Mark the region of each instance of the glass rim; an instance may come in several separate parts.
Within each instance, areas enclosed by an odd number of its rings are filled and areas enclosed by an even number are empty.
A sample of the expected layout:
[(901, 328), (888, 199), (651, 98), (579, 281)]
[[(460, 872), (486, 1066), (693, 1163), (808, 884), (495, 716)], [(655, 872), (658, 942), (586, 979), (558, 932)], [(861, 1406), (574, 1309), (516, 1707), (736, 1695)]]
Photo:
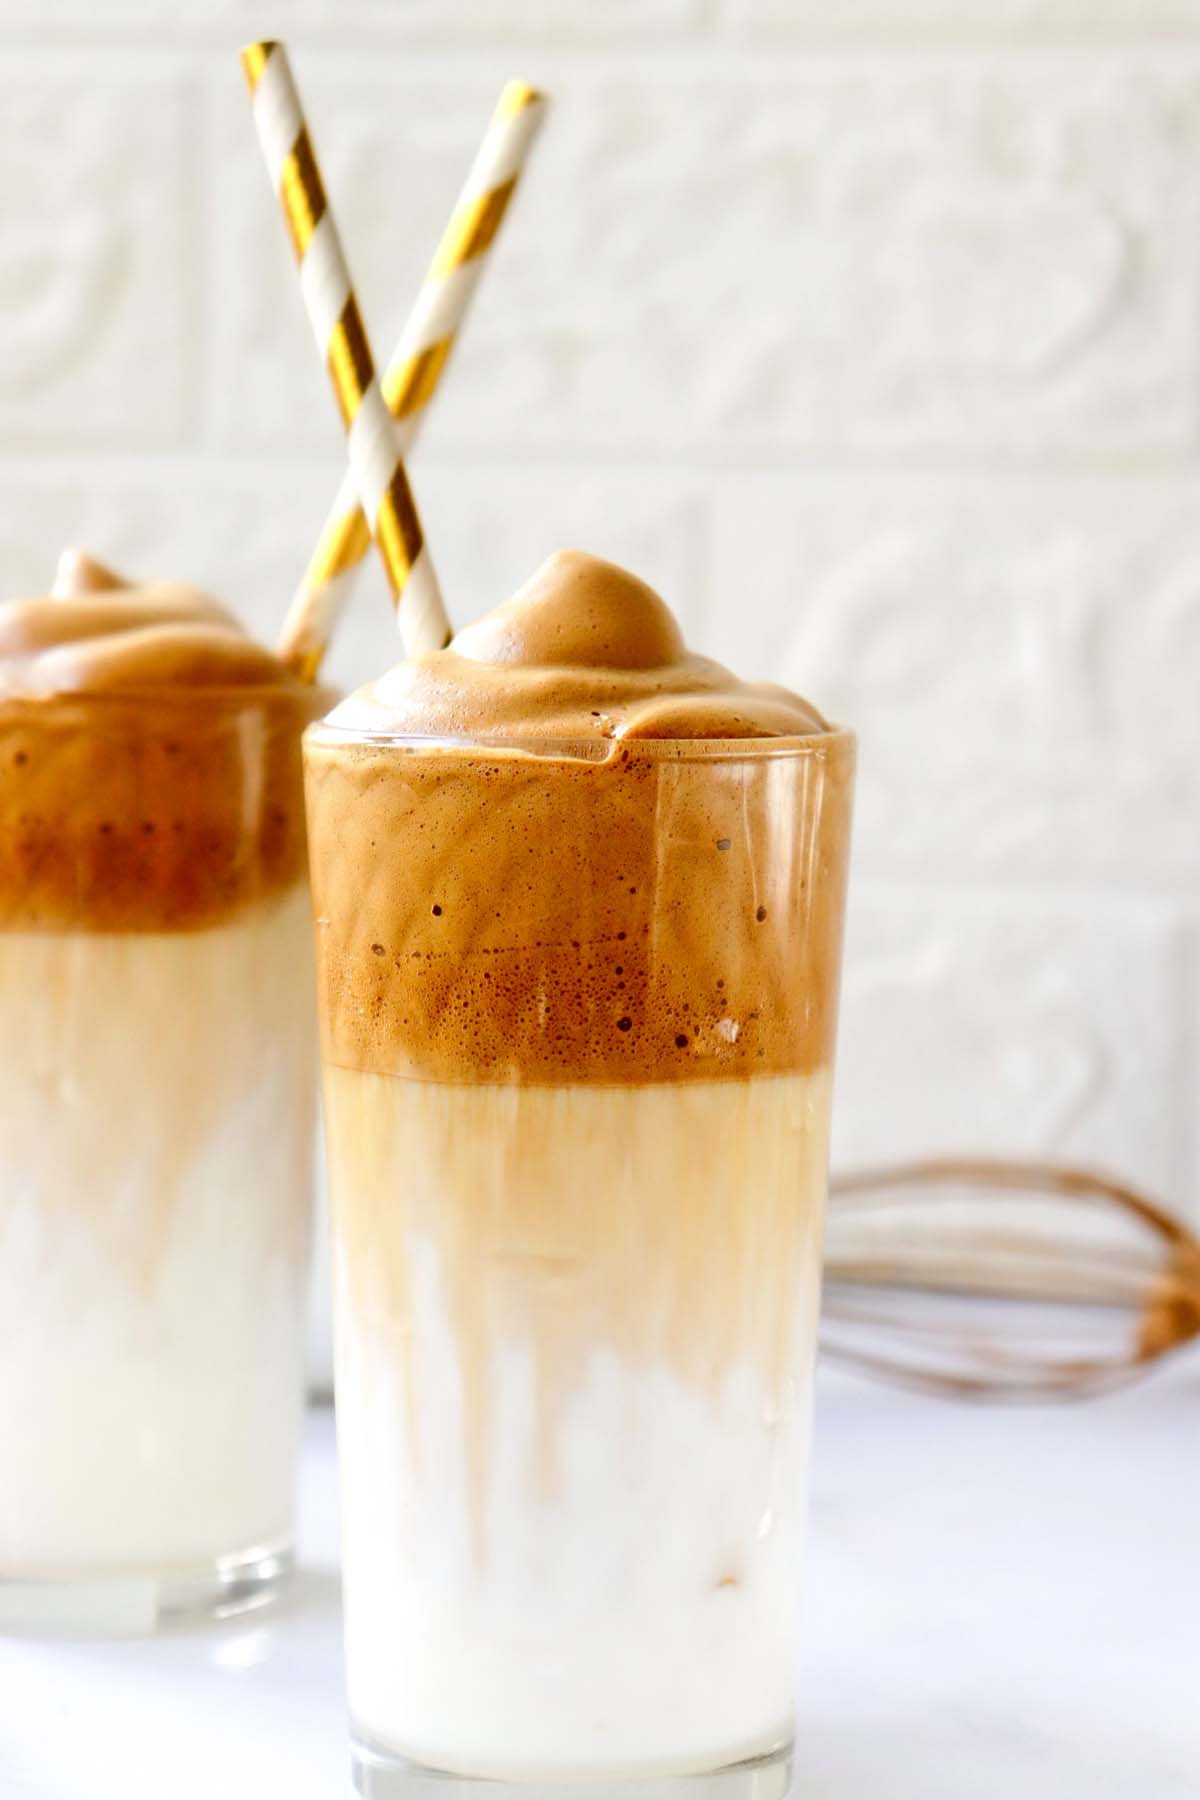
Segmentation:
[(546, 735), (478, 734), (471, 736), (394, 732), (336, 724), (322, 717), (308, 726), (304, 733), (305, 745), (356, 746), (414, 752), (427, 751), (519, 755), (607, 763), (623, 753), (666, 762), (699, 762), (792, 760), (825, 754), (853, 755), (857, 745), (856, 732), (835, 724), (824, 731), (788, 736), (633, 738), (618, 737), (586, 738)]

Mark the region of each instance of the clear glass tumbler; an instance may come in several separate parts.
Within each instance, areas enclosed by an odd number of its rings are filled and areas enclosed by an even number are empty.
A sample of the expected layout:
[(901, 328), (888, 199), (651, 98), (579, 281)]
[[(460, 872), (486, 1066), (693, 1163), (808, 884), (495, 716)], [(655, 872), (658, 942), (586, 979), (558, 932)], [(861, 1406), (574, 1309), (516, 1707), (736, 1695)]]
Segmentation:
[(176, 1613), (234, 1610), (266, 1598), (288, 1565), (302, 1392), (302, 1342), (316, 1070), (299, 735), (320, 701), (294, 690), (206, 690), (7, 701), (0, 704), (0, 1629), (141, 1631)]
[(410, 1796), (453, 1775), (530, 1793), (568, 1781), (615, 1793), (654, 1787), (771, 1799), (787, 1788), (830, 1100), (854, 753), (849, 734), (758, 740), (527, 747), (361, 736), (323, 723), (306, 733), (306, 772), (334, 1236), (337, 1381), (348, 1683), (357, 1784), (369, 1796)]

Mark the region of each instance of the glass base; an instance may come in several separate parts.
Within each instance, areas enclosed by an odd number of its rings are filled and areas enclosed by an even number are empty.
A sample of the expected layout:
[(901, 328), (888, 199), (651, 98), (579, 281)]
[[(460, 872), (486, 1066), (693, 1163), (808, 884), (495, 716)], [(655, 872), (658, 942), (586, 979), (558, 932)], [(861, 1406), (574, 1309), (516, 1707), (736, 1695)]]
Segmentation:
[(291, 1573), (294, 1560), (289, 1545), (276, 1545), (225, 1556), (207, 1564), (138, 1569), (91, 1574), (42, 1575), (28, 1578), (0, 1575), (0, 1634), (83, 1637), (117, 1637), (147, 1635), (171, 1627), (231, 1617), (270, 1604)]
[(703, 1772), (684, 1774), (573, 1776), (565, 1778), (548, 1775), (523, 1779), (466, 1775), (416, 1764), (358, 1735), (352, 1735), (352, 1764), (355, 1787), (364, 1800), (486, 1800), (510, 1800), (560, 1800), (567, 1789), (582, 1800), (783, 1800), (791, 1788), (793, 1745), (789, 1742), (759, 1756)]

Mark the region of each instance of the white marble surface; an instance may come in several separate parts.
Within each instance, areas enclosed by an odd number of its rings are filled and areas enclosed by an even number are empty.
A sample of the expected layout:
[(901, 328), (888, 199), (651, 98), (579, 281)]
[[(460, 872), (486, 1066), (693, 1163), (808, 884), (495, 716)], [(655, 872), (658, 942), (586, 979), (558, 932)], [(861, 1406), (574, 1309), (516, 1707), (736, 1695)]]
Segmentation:
[[(1085, 1407), (1032, 1411), (973, 1409), (910, 1397), (828, 1374), (821, 1381), (807, 1618), (799, 1680), (801, 1720), (797, 1794), (807, 1800), (1190, 1800), (1200, 1793), (1200, 1508), (1200, 1356), (1192, 1356), (1137, 1389)], [(275, 1616), (145, 1644), (33, 1644), (0, 1640), (0, 1800), (329, 1800), (348, 1794), (340, 1674), (333, 1436), (328, 1412), (311, 1415), (304, 1468), (300, 1575), (292, 1597)]]

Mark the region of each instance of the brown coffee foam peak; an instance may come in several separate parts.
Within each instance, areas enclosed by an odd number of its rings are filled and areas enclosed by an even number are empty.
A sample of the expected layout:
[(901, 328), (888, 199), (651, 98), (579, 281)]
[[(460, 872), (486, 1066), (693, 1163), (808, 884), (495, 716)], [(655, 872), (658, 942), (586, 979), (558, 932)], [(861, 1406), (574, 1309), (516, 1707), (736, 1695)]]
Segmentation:
[(213, 599), (187, 584), (160, 582), (133, 585), (79, 552), (64, 552), (52, 594), (0, 604), (0, 698), (218, 687), (291, 687), (298, 684), (276, 657), (249, 637), (232, 614)]
[[(343, 704), (307, 737), (309, 824), (328, 1058), (341, 1066), (448, 1081), (637, 1082), (776, 1073), (825, 1066), (832, 1056), (854, 745), (786, 690), (751, 686), (685, 650), (671, 615), (653, 592), (609, 565), (573, 553), (551, 560), (522, 592), (443, 651), (415, 659)], [(404, 747), (370, 740), (388, 733), (415, 740)]]
[(650, 738), (731, 738), (811, 735), (829, 730), (818, 711), (796, 695), (775, 685), (744, 683), (716, 662), (687, 652), (675, 620), (661, 598), (646, 584), (612, 564), (578, 551), (563, 551), (550, 558), (515, 596), (457, 635), (448, 648), (405, 661), (340, 704), (330, 721), (348, 730), (465, 738), (495, 737), (519, 743), (549, 738), (574, 741)]
[(212, 925), (301, 879), (305, 864), (299, 737), (327, 700), (301, 684), (215, 601), (192, 588), (164, 582), (133, 586), (84, 555), (65, 552), (52, 595), (0, 604), (0, 927), (11, 930), (176, 931)]

